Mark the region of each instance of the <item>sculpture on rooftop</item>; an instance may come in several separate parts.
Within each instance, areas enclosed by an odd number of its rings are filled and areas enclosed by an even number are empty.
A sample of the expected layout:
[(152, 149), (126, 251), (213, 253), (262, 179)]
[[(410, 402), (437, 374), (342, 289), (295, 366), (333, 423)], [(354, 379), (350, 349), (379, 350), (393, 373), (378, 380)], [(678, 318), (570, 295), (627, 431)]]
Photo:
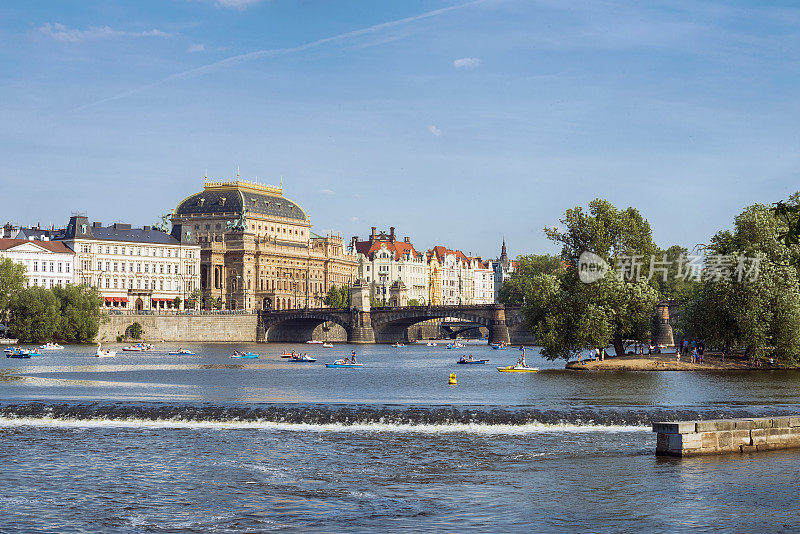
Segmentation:
[(247, 228), (246, 221), (247, 210), (243, 209), (241, 214), (239, 218), (235, 220), (226, 222), (226, 226), (229, 230), (238, 231), (243, 231)]

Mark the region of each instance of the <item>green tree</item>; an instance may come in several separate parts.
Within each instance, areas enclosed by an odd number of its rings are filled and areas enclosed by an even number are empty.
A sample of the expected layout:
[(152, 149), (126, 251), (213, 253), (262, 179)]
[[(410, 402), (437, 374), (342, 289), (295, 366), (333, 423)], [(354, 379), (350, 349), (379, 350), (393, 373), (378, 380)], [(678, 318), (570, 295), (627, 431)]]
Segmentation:
[(332, 308), (342, 308), (342, 296), (338, 289), (336, 285), (331, 285), (325, 298), (324, 299), (324, 304)]
[(173, 308), (178, 309), (180, 309), (180, 307), (182, 300), (180, 296), (176, 296), (173, 300), (172, 302)]
[(191, 291), (187, 300), (187, 304), (189, 308), (196, 308), (202, 297), (201, 291), (197, 287)]
[(523, 304), (525, 295), (530, 288), (530, 284), (534, 277), (540, 274), (547, 274), (555, 272), (562, 267), (561, 258), (553, 255), (537, 255), (536, 254), (519, 256), (516, 261), (517, 263), (515, 270), (508, 279), (503, 282), (498, 293), (498, 301), (505, 304)]
[(407, 306), (420, 306), (420, 304), (418, 300), (416, 299), (409, 299), (407, 303)]
[(742, 349), (748, 357), (761, 358), (770, 355), (787, 364), (797, 364), (800, 349), (800, 244), (787, 243), (781, 236), (787, 232), (787, 224), (767, 206), (755, 204), (736, 217), (733, 231), (722, 231), (715, 235), (707, 251), (703, 280), (683, 306), (681, 317), (682, 326), (687, 334), (717, 347)]
[(525, 312), (529, 327), (543, 348), (542, 353), (548, 359), (569, 358), (584, 349), (613, 345), (618, 356), (624, 354), (626, 340), (644, 341), (649, 335), (648, 329), (659, 293), (647, 280), (647, 267), (642, 269), (639, 276), (617, 276), (611, 269), (600, 279), (591, 283), (583, 283), (579, 276), (579, 258), (583, 252), (592, 252), (609, 264), (621, 267), (626, 258), (649, 257), (656, 249), (649, 224), (635, 208), (619, 210), (605, 200), (595, 199), (589, 205), (589, 214), (579, 207), (567, 211), (561, 222), (565, 228), (545, 228), (545, 232), (551, 240), (562, 245), (561, 260), (569, 267), (546, 273), (533, 274), (526, 283)]
[(351, 304), (351, 299), (350, 286), (343, 285), (339, 288), (340, 298), (340, 308), (349, 308)]
[(685, 268), (690, 256), (687, 249), (678, 245), (674, 245), (666, 249), (659, 249), (655, 252), (654, 260), (662, 265), (660, 269), (655, 263), (651, 278), (661, 297), (665, 299), (671, 299), (684, 300), (697, 284), (693, 278), (681, 276), (680, 269)]
[(26, 282), (25, 277), (25, 268), (22, 264), (15, 262), (8, 258), (2, 258), (0, 261), (0, 324), (5, 323), (11, 302), (13, 296), (24, 288)]
[(137, 322), (133, 322), (126, 330), (127, 335), (129, 335), (133, 339), (140, 339), (143, 331), (141, 324)]
[(12, 335), (21, 341), (40, 343), (52, 340), (59, 326), (59, 303), (53, 292), (42, 287), (34, 286), (15, 292), (12, 297), (10, 305), (11, 329)]
[(56, 336), (60, 340), (72, 342), (85, 343), (91, 342), (97, 335), (101, 320), (106, 316), (101, 313), (101, 299), (97, 289), (84, 286), (69, 285), (64, 287), (58, 286), (51, 289), (59, 304), (59, 318)]
[(787, 247), (800, 244), (800, 192), (797, 192), (790, 196), (788, 201), (778, 201), (771, 210), (780, 225), (780, 229), (776, 238)]

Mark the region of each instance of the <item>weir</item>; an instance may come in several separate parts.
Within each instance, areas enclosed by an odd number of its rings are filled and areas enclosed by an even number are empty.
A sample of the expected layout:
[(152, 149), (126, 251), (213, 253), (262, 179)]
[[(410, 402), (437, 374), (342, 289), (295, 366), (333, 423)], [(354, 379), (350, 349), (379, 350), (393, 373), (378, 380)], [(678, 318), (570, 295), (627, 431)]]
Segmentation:
[(683, 457), (713, 454), (744, 453), (783, 449), (800, 448), (800, 415), (775, 417), (669, 422), (657, 422), (653, 424), (653, 432), (657, 433), (656, 455), (661, 455)]

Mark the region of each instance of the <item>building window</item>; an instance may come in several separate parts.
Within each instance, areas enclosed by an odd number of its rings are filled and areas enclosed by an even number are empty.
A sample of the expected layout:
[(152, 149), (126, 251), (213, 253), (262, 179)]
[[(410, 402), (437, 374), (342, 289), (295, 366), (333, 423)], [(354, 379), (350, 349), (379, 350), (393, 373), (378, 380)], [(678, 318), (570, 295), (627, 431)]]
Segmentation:
[[(34, 261), (33, 264), (33, 271), (36, 272), (38, 271), (38, 261)], [(36, 285), (38, 284), (33, 284)]]

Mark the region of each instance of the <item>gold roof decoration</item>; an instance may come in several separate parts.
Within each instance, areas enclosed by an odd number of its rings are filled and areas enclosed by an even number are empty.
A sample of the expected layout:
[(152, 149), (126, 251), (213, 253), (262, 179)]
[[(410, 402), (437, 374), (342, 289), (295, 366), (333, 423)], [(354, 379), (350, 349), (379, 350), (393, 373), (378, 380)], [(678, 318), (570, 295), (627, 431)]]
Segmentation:
[(259, 193), (263, 193), (281, 196), (283, 195), (282, 186), (272, 186), (259, 183), (255, 181), (249, 181), (237, 177), (235, 180), (230, 180), (210, 181), (206, 179), (204, 185), (204, 190), (208, 191), (211, 190), (236, 189), (243, 191)]

